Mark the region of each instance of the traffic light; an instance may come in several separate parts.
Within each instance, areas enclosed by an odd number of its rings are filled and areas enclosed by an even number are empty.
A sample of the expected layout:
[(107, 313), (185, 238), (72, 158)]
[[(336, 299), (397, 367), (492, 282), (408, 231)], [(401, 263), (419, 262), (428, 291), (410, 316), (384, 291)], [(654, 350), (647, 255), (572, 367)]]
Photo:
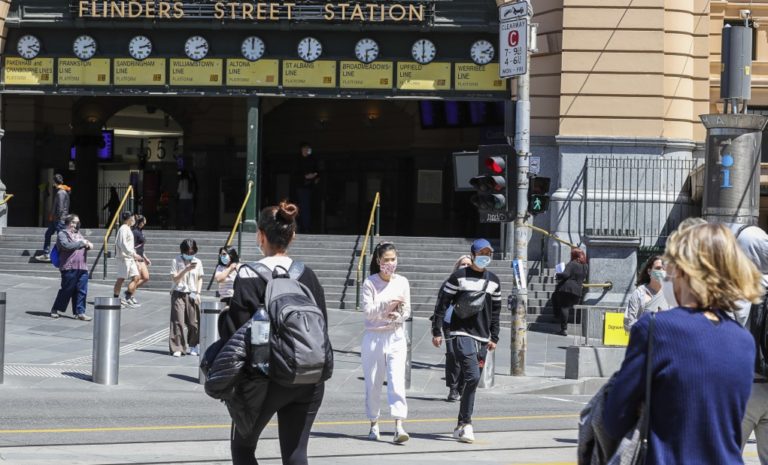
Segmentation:
[(529, 179), (528, 202), (528, 212), (534, 215), (546, 212), (549, 206), (549, 197), (550, 183), (551, 179), (548, 177), (541, 177), (535, 176)]
[(507, 213), (514, 208), (514, 201), (510, 197), (510, 192), (514, 192), (514, 189), (510, 189), (510, 174), (514, 174), (512, 167), (515, 160), (512, 148), (507, 145), (496, 145), (492, 146), (479, 146), (478, 175), (469, 180), (476, 193), (470, 201), (479, 209), (481, 222), (503, 222), (508, 221), (511, 216)]

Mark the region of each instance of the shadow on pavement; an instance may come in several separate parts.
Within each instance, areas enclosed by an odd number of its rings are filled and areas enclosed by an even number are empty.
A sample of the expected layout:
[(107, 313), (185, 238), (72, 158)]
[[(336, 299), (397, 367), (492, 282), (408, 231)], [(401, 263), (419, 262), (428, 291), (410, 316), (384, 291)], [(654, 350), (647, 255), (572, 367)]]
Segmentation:
[(177, 379), (184, 381), (187, 381), (192, 382), (196, 384), (199, 384), (199, 379), (196, 377), (178, 374), (168, 374), (169, 377)]

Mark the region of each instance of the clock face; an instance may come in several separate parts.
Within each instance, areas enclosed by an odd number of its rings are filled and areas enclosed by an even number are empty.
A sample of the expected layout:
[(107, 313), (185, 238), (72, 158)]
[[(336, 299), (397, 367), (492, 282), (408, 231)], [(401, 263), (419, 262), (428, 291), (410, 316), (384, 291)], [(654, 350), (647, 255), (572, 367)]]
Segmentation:
[(489, 41), (485, 40), (477, 40), (471, 47), (470, 54), (472, 59), (476, 64), (481, 65), (485, 65), (491, 62), (495, 55), (495, 50), (493, 45)]
[(437, 50), (435, 44), (431, 41), (427, 39), (420, 39), (415, 42), (412, 47), (412, 56), (415, 61), (421, 64), (427, 64), (433, 61), (436, 56)]
[(312, 37), (306, 37), (299, 42), (298, 47), (298, 54), (301, 59), (307, 62), (312, 62), (318, 59), (322, 54), (322, 44), (316, 39)]
[(241, 50), (243, 57), (250, 61), (256, 61), (262, 58), (265, 52), (265, 45), (262, 39), (255, 36), (251, 36), (244, 39), (241, 45)]
[(97, 49), (97, 45), (95, 39), (88, 35), (81, 35), (76, 38), (73, 43), (73, 52), (79, 59), (84, 60), (88, 60), (93, 57), (96, 53)]
[(147, 37), (142, 35), (139, 35), (132, 38), (129, 43), (129, 53), (134, 59), (139, 60), (143, 60), (149, 57), (151, 54), (153, 47), (151, 40)]
[(28, 34), (23, 36), (18, 40), (17, 45), (17, 51), (20, 56), (28, 60), (34, 59), (39, 53), (41, 49), (41, 45), (40, 41), (37, 37)]
[(185, 52), (188, 58), (195, 60), (200, 60), (206, 57), (209, 51), (209, 46), (208, 42), (204, 37), (200, 36), (192, 36), (187, 39), (185, 46)]
[(374, 61), (378, 58), (380, 50), (377, 42), (372, 39), (368, 38), (363, 38), (356, 43), (355, 50), (355, 54), (358, 60), (364, 63), (370, 63)]

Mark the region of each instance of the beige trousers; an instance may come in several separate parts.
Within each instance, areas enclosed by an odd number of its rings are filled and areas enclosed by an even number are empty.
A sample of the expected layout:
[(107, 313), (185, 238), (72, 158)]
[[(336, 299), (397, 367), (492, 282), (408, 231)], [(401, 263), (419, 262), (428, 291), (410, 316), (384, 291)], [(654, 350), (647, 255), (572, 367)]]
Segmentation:
[(761, 465), (768, 465), (768, 383), (764, 382), (755, 382), (752, 386), (752, 392), (747, 405), (745, 416), (742, 422), (742, 450), (754, 430), (756, 438), (757, 450)]
[[(193, 299), (189, 298), (189, 294), (173, 291), (171, 297), (171, 305), (169, 347), (170, 353), (179, 352), (186, 353), (189, 347), (193, 347), (199, 344), (199, 320), (200, 310), (198, 304)], [(186, 330), (186, 341), (185, 338), (185, 328)]]

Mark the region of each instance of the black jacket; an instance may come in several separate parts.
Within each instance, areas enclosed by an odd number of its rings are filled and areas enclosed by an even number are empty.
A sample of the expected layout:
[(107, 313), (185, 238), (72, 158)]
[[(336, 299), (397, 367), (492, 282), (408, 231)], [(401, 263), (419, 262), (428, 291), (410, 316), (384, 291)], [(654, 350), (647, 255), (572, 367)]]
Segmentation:
[(579, 263), (573, 259), (566, 266), (563, 272), (555, 274), (558, 282), (556, 290), (557, 291), (578, 296), (582, 296), (583, 290), (583, 283), (586, 281), (588, 273), (588, 265)]
[(456, 271), (443, 284), (439, 292), (438, 299), (432, 320), (432, 336), (441, 336), (443, 329), (443, 319), (447, 309), (455, 300), (458, 294), (465, 291), (477, 291), (483, 289), (486, 279), (488, 280), (486, 303), (482, 311), (472, 317), (465, 319), (460, 318), (454, 313), (451, 319), (447, 336), (464, 335), (480, 340), (489, 341), (496, 343), (499, 338), (499, 323), (501, 307), (501, 297), (500, 282), (497, 276), (488, 270), (484, 273), (468, 267)]

